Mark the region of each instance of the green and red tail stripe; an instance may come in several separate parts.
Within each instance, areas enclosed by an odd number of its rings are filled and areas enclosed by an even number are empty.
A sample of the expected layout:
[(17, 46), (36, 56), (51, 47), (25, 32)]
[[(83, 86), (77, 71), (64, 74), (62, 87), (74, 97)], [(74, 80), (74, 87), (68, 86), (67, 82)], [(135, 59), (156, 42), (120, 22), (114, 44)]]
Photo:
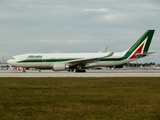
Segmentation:
[(147, 55), (149, 47), (150, 47), (150, 44), (155, 30), (147, 30), (138, 40), (126, 53), (124, 57), (130, 59), (136, 59), (139, 54), (139, 56), (142, 55), (140, 56)]

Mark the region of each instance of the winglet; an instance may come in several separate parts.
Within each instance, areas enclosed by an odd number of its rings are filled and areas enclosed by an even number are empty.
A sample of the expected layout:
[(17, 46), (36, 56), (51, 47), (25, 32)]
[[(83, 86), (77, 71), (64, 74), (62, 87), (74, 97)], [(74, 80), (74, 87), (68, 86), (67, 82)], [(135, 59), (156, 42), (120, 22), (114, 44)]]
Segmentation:
[(112, 52), (106, 56), (104, 57), (109, 57), (113, 56), (114, 52)]
[(99, 52), (99, 53), (103, 53), (107, 52), (108, 48), (106, 47), (105, 47), (100, 51)]

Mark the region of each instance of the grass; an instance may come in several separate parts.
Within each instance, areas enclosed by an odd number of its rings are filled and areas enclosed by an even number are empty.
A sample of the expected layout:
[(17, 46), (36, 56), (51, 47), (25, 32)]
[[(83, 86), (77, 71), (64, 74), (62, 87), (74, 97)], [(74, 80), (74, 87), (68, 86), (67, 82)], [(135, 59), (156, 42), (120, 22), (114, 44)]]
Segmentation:
[(124, 78), (120, 77), (92, 78), (73, 78), (67, 77), (69, 78), (0, 78), (0, 120), (57, 120), (61, 120), (65, 119), (70, 120), (111, 120), (141, 120), (139, 119), (148, 120), (160, 120), (160, 77), (151, 77), (147, 78), (143, 77), (128, 77)]

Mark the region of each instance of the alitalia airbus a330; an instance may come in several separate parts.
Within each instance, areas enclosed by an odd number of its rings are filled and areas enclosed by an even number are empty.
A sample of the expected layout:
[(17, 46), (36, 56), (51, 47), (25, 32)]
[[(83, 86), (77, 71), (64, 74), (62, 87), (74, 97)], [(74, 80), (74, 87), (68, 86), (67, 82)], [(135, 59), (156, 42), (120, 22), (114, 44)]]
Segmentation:
[(130, 62), (154, 53), (155, 52), (148, 52), (150, 45), (154, 32), (154, 30), (147, 30), (137, 41), (133, 46), (126, 50), (122, 52), (117, 52), (89, 53), (50, 53), (46, 54), (42, 53), (34, 54), (24, 54), (18, 55), (13, 57), (7, 61), (11, 66), (26, 68), (30, 68), (43, 69), (52, 69), (55, 71), (63, 71), (65, 70), (79, 72), (85, 72), (85, 69), (95, 67), (100, 67), (113, 66), (122, 64)]

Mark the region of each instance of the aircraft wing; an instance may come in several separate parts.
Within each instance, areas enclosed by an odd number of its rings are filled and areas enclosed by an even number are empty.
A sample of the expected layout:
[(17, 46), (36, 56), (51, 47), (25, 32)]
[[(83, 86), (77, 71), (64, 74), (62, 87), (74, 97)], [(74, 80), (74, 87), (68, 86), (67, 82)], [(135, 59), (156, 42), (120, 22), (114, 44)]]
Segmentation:
[(147, 52), (149, 53), (137, 54), (136, 53), (136, 57), (139, 58), (147, 56), (151, 54), (156, 53), (157, 52)]
[(85, 64), (97, 61), (102, 58), (109, 57), (113, 55), (115, 53), (113, 52), (110, 53), (106, 56), (95, 57), (91, 58), (85, 58), (74, 60), (68, 61), (67, 64), (71, 66), (73, 66), (79, 64)]

